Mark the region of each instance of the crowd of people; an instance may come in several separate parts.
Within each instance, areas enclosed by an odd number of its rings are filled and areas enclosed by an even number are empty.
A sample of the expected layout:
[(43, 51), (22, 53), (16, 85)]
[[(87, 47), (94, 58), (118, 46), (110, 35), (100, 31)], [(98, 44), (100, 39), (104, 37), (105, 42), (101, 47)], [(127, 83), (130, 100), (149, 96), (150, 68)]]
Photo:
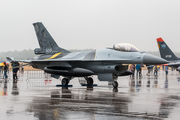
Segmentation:
[(133, 79), (134, 77), (135, 69), (136, 71), (136, 76), (138, 77), (142, 77), (141, 69), (142, 71), (141, 67), (143, 67), (139, 64), (135, 65), (136, 64), (130, 64), (130, 71), (134, 74), (131, 75)]
[(24, 68), (23, 63), (20, 68), (20, 64), (18, 62), (14, 62), (8, 63), (4, 62), (3, 61), (2, 66), (0, 66), (0, 74), (4, 75), (3, 76), (3, 79), (7, 80), (8, 78), (7, 72), (8, 74), (10, 70), (11, 71), (12, 69), (13, 77), (13, 82), (17, 82), (18, 78), (17, 73), (21, 67), (21, 72), (24, 72)]
[[(136, 72), (136, 77), (137, 77), (141, 78), (142, 76), (142, 67), (144, 67), (144, 66), (140, 64), (135, 64), (137, 65), (133, 64), (130, 64), (129, 69), (132, 73), (131, 77), (134, 78), (135, 70)], [(151, 71), (155, 70), (154, 71), (154, 76), (156, 76), (157, 78), (158, 74), (159, 69), (160, 71), (160, 66), (158, 65), (153, 66), (155, 65), (148, 65), (150, 66), (146, 66), (148, 71), (147, 75), (149, 76)], [(169, 68), (170, 67), (162, 65), (162, 69), (165, 71), (166, 77), (168, 76), (168, 72)], [(171, 68), (172, 70), (174, 69), (172, 68)]]

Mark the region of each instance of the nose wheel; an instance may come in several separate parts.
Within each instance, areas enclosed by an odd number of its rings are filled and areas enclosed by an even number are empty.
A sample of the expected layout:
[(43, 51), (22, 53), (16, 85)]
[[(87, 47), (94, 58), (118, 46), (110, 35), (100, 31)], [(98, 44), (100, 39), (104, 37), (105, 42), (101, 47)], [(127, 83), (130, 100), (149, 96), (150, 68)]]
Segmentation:
[(69, 81), (67, 78), (63, 78), (61, 82), (63, 86), (64, 85), (68, 85)]
[(116, 81), (113, 82), (113, 87), (116, 88), (118, 87), (118, 82)]

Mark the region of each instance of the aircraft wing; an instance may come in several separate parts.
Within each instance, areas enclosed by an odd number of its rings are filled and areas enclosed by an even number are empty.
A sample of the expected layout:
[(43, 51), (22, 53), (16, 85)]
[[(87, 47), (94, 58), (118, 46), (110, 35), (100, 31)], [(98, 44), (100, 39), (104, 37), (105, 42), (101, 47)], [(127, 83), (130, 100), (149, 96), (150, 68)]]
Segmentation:
[(126, 63), (131, 61), (133, 60), (127, 59), (111, 59), (103, 60), (105, 59), (91, 60), (86, 60), (82, 59), (84, 60), (80, 59), (56, 59), (42, 60), (14, 60), (14, 59), (10, 57), (6, 57), (9, 62), (15, 61), (16, 62), (34, 63), (39, 63), (54, 62), (109, 62), (122, 63)]
[[(131, 61), (133, 60), (125, 59), (114, 59), (102, 60), (104, 59), (100, 60), (102, 59), (94, 60), (85, 60), (71, 59), (54, 59), (50, 60), (31, 60), (31, 62), (61, 62), (65, 61), (63, 62), (77, 61), (84, 61), (84, 62), (88, 61), (86, 62), (90, 61), (88, 62), (95, 61), (93, 62), (98, 61), (100, 62), (103, 61), (101, 62), (106, 61), (114, 61), (123, 62), (127, 61)], [(25, 62), (29, 62), (29, 60), (27, 61), (23, 61)]]

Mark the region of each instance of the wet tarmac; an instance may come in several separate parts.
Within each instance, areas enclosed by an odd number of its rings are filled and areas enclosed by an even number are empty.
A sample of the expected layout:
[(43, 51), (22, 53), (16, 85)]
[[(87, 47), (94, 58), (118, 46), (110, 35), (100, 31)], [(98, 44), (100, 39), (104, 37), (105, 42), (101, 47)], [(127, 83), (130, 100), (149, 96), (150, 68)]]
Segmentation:
[(113, 89), (113, 86), (108, 86), (108, 82), (99, 82), (94, 75), (94, 82), (99, 85), (97, 86), (89, 88), (85, 86), (82, 87), (79, 83), (79, 79), (76, 78), (69, 82), (74, 87), (64, 88), (60, 87), (56, 87), (57, 84), (61, 84), (59, 80), (53, 79), (47, 76), (45, 76), (43, 72), (35, 72), (31, 76), (29, 72), (19, 73), (19, 79), (17, 83), (13, 83), (11, 78), (12, 74), (10, 71), (9, 76), (10, 78), (6, 84), (1, 75), (0, 84), (0, 119), (8, 119), (19, 120), (23, 119), (28, 120), (68, 120), (70, 119), (85, 120), (135, 120), (152, 119), (177, 120), (180, 118), (180, 74), (176, 71), (170, 71), (168, 76), (166, 79), (164, 71), (160, 70), (158, 77), (154, 77), (151, 73), (150, 77), (146, 75), (147, 71), (144, 69), (142, 78), (138, 78), (132, 79), (128, 76), (124, 77), (119, 77), (118, 81), (119, 85), (118, 89)]

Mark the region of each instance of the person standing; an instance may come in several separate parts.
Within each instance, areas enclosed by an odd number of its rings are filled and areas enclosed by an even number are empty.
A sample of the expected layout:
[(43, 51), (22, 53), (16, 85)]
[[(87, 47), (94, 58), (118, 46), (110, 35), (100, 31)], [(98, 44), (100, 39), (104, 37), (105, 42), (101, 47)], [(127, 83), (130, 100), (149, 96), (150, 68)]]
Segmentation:
[(135, 66), (136, 65), (132, 64), (130, 65), (130, 69), (133, 74), (132, 73), (132, 78), (134, 78)]
[(24, 66), (23, 62), (21, 65), (21, 72), (24, 73), (24, 68), (23, 64)]
[(168, 72), (168, 68), (169, 70), (168, 66), (165, 66), (165, 70), (166, 76), (167, 78)]
[(17, 80), (18, 79), (17, 74), (17, 73), (19, 69), (19, 63), (18, 62), (14, 62), (13, 65), (13, 80)]
[(148, 71), (147, 76), (150, 76), (150, 66), (147, 66)]
[(164, 72), (164, 65), (162, 65), (162, 68)]
[(6, 81), (8, 77), (7, 74), (8, 66), (7, 68), (6, 62), (4, 62), (4, 68), (3, 66), (4, 74), (3, 79), (4, 77)]
[(9, 65), (10, 64), (6, 63), (7, 67), (7, 73), (9, 73)]
[(156, 65), (154, 68), (154, 75), (157, 76), (158, 76), (158, 67)]
[(137, 75), (136, 73), (137, 77), (136, 75), (137, 78), (139, 73), (139, 77), (141, 77), (141, 68), (140, 64), (138, 64), (136, 65)]

